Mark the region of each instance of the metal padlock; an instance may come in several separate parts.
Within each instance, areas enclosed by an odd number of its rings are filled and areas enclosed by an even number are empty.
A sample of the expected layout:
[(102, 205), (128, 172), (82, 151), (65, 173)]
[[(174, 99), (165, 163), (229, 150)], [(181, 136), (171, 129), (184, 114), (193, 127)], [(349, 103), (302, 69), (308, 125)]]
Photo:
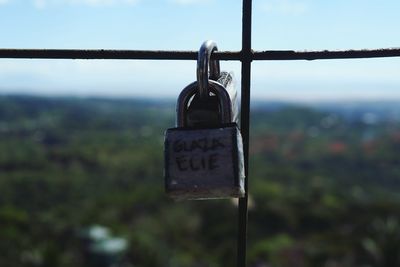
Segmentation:
[[(199, 51), (198, 70), (202, 74), (198, 76), (198, 80), (190, 84), (182, 90), (177, 103), (177, 128), (167, 129), (165, 136), (165, 188), (168, 195), (176, 199), (200, 199), (238, 197), (244, 196), (244, 179), (243, 148), (241, 135), (233, 116), (231, 98), (223, 85), (212, 78), (220, 78), (220, 72), (215, 69), (216, 62), (211, 62), (210, 67), (211, 74), (209, 80), (208, 73), (208, 64), (212, 52), (216, 50), (216, 43), (208, 41), (203, 44)], [(190, 108), (199, 119), (189, 118), (194, 114), (187, 114)], [(201, 105), (195, 101), (204, 101)], [(195, 107), (191, 105), (198, 105), (203, 107)]]

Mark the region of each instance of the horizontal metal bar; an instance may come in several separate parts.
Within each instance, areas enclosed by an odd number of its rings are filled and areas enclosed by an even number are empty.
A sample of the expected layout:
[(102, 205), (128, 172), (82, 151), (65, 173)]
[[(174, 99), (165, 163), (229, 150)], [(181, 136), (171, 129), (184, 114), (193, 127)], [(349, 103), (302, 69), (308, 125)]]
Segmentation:
[(353, 50), (331, 51), (326, 50), (324, 51), (269, 51), (253, 52), (253, 60), (311, 60), (334, 59), (354, 59), (388, 57), (400, 57), (400, 48), (388, 48), (390, 49), (360, 50)]
[[(0, 58), (18, 58), (41, 59), (104, 59), (151, 60), (196, 60), (198, 52), (196, 51), (161, 51), (139, 50), (83, 50), (61, 49), (0, 49)], [(217, 52), (213, 53), (213, 56), (221, 60), (241, 60), (240, 52)]]
[[(62, 49), (0, 49), (0, 58), (14, 58), (37, 59), (116, 59), (139, 60), (197, 60), (197, 51), (161, 51), (139, 50), (84, 50)], [(391, 48), (387, 49), (364, 50), (320, 51), (257, 51), (245, 54), (237, 51), (220, 51), (213, 53), (212, 58), (222, 60), (235, 60), (239, 61), (246, 60), (307, 60), (334, 59), (347, 59), (366, 58), (389, 57), (400, 57), (400, 48)]]

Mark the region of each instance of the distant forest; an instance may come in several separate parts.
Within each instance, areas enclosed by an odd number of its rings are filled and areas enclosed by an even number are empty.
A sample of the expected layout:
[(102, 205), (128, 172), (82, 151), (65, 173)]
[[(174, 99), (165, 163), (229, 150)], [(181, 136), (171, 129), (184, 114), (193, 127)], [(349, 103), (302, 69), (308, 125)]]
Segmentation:
[[(175, 103), (171, 101), (140, 99), (119, 100), (88, 98), (56, 98), (32, 96), (4, 96), (0, 97), (0, 265), (7, 267), (68, 267), (223, 267), (236, 265), (237, 203), (235, 199), (175, 202), (167, 198), (164, 191), (163, 168), (163, 142), (165, 129), (175, 126)], [(248, 242), (248, 267), (290, 266), (363, 267), (400, 267), (400, 103), (390, 102), (383, 103), (363, 102), (296, 104), (269, 102), (253, 102), (251, 113), (249, 188), (250, 196)]]

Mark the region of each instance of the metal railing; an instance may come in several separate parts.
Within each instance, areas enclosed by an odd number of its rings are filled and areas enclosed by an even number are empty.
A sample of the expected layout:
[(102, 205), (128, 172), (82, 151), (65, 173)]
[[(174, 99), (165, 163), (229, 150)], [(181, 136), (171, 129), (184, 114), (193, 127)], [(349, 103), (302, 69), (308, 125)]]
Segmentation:
[[(247, 228), (248, 210), (247, 211), (248, 199), (248, 182), (249, 178), (248, 167), (249, 137), (249, 129), (251, 73), (251, 62), (255, 60), (311, 60), (334, 59), (359, 59), (383, 57), (400, 57), (400, 48), (394, 48), (370, 50), (318, 51), (253, 51), (251, 43), (252, 27), (252, 0), (243, 0), (242, 13), (242, 51), (219, 51), (212, 54), (211, 58), (220, 60), (241, 61), (241, 131), (243, 139), (243, 143), (245, 167), (245, 186), (246, 192), (245, 197), (239, 199), (238, 216), (237, 267), (246, 267)], [(0, 58), (49, 59), (103, 59), (136, 60), (197, 60), (198, 51), (161, 51), (139, 50), (82, 50), (60, 49), (0, 49)]]

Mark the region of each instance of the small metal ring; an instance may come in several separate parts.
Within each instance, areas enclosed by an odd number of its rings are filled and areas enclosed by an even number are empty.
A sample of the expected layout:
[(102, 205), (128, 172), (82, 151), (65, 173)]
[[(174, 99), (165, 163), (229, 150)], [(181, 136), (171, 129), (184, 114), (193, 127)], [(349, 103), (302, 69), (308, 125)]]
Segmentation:
[[(214, 80), (218, 80), (220, 73), (220, 65), (218, 60), (210, 60), (211, 54), (215, 51), (219, 51), (216, 44), (213, 40), (209, 40), (204, 42), (200, 48), (198, 55), (197, 66), (197, 81), (199, 85), (199, 92), (200, 98), (204, 99), (209, 96), (209, 79)], [(210, 69), (210, 77), (209, 74), (208, 69)]]

